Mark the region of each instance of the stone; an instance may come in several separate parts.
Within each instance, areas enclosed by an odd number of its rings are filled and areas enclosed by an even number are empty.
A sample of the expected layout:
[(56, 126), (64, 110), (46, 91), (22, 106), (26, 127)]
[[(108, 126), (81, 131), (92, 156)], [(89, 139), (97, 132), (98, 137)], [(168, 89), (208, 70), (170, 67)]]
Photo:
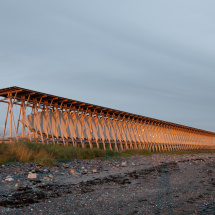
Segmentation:
[(122, 162), (121, 166), (125, 167), (126, 165), (127, 167), (127, 162)]
[(37, 174), (35, 173), (29, 172), (28, 177), (30, 179), (36, 179), (37, 178)]
[(75, 169), (71, 169), (70, 172), (72, 174), (74, 174), (76, 172)]
[(17, 184), (15, 184), (15, 187), (19, 187), (19, 185)]
[(5, 179), (5, 181), (14, 181), (14, 180), (11, 176), (7, 176)]
[(97, 173), (97, 170), (95, 169), (93, 169), (93, 173)]
[(81, 172), (83, 174), (87, 174), (88, 171), (86, 169), (82, 169)]
[(52, 176), (51, 174), (47, 177), (52, 178), (53, 178), (53, 174)]

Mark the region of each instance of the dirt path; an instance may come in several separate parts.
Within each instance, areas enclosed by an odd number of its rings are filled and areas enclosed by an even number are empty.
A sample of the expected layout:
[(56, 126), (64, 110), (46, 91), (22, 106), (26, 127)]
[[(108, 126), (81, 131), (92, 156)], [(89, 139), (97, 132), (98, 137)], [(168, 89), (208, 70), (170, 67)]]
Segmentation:
[[(43, 169), (37, 179), (31, 180), (23, 178), (20, 182), (19, 187), (15, 187), (17, 174), (9, 174), (14, 178), (14, 182), (5, 182), (0, 184), (0, 214), (95, 214), (127, 214), (187, 214), (215, 214), (215, 154), (180, 155), (154, 155), (150, 157), (138, 156), (127, 158), (105, 159), (101, 161), (87, 161), (77, 160), (70, 163), (64, 164), (58, 167), (49, 167), (47, 175), (54, 169), (52, 176), (53, 180), (43, 181), (45, 169)], [(85, 173), (80, 171), (90, 166), (97, 167), (97, 172), (93, 174), (89, 171)], [(5, 167), (0, 171), (2, 176), (7, 169), (8, 173), (18, 166), (14, 165)], [(74, 167), (74, 162), (76, 169), (75, 173), (65, 174)], [(29, 166), (23, 164), (19, 164), (28, 170)], [(38, 167), (30, 166), (31, 170)], [(27, 185), (21, 187), (21, 183)]]

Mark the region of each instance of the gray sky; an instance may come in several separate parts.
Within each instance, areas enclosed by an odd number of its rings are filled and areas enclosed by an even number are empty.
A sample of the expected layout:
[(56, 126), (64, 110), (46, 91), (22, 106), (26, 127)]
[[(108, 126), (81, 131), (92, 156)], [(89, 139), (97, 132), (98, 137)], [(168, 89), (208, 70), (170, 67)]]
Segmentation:
[(215, 0), (204, 1), (200, 0), (165, 0), (159, 1), (137, 0), (133, 1), (121, 0), (110, 0), (106, 1), (96, 0), (86, 1), (68, 0), (59, 1), (53, 0), (34, 1), (24, 0), (0, 0), (0, 88), (17, 86), (95, 104), (172, 122), (186, 125), (215, 132), (215, 36)]

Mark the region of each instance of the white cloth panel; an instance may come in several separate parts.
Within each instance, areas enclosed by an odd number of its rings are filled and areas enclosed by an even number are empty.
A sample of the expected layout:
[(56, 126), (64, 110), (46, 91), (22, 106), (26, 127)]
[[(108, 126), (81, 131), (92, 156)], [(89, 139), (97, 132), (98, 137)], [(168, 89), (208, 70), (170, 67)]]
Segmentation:
[[(177, 135), (184, 136), (178, 141), (184, 142), (188, 142), (192, 143), (197, 142), (201, 139), (202, 142), (210, 142), (212, 141), (210, 137), (204, 137), (200, 135), (197, 135), (190, 137), (189, 133), (182, 133), (179, 131), (174, 131), (175, 137), (170, 137), (166, 138), (171, 134), (169, 128), (163, 128), (162, 133), (160, 130), (159, 132), (153, 131), (153, 125), (145, 125), (128, 121), (126, 122), (122, 122), (118, 120), (106, 118), (104, 119), (100, 117), (95, 116), (87, 115), (82, 116), (82, 114), (76, 112), (72, 113), (63, 112), (59, 111), (43, 111), (36, 114), (32, 114), (21, 120), (25, 125), (29, 127), (31, 131), (35, 131), (40, 133), (40, 131), (47, 136), (53, 136), (57, 138), (77, 138), (94, 139), (98, 140), (98, 139), (126, 141), (141, 142), (147, 141), (144, 136), (144, 132), (148, 140), (149, 141), (164, 142), (162, 141), (172, 142), (172, 138), (177, 139)], [(153, 135), (157, 135), (158, 141)]]

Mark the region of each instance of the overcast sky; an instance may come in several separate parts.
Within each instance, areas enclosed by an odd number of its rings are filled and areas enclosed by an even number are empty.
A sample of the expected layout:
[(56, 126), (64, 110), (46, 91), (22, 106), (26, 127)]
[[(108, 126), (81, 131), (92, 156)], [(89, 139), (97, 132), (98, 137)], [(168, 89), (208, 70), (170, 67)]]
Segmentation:
[(0, 88), (16, 86), (52, 94), (125, 111), (163, 120), (190, 126), (215, 132), (215, 21), (215, 0), (164, 0), (160, 1), (138, 0), (133, 1), (121, 0), (110, 0), (106, 1), (96, 0), (65, 0), (61, 1), (49, 0), (32, 1), (26, 0), (0, 0)]

